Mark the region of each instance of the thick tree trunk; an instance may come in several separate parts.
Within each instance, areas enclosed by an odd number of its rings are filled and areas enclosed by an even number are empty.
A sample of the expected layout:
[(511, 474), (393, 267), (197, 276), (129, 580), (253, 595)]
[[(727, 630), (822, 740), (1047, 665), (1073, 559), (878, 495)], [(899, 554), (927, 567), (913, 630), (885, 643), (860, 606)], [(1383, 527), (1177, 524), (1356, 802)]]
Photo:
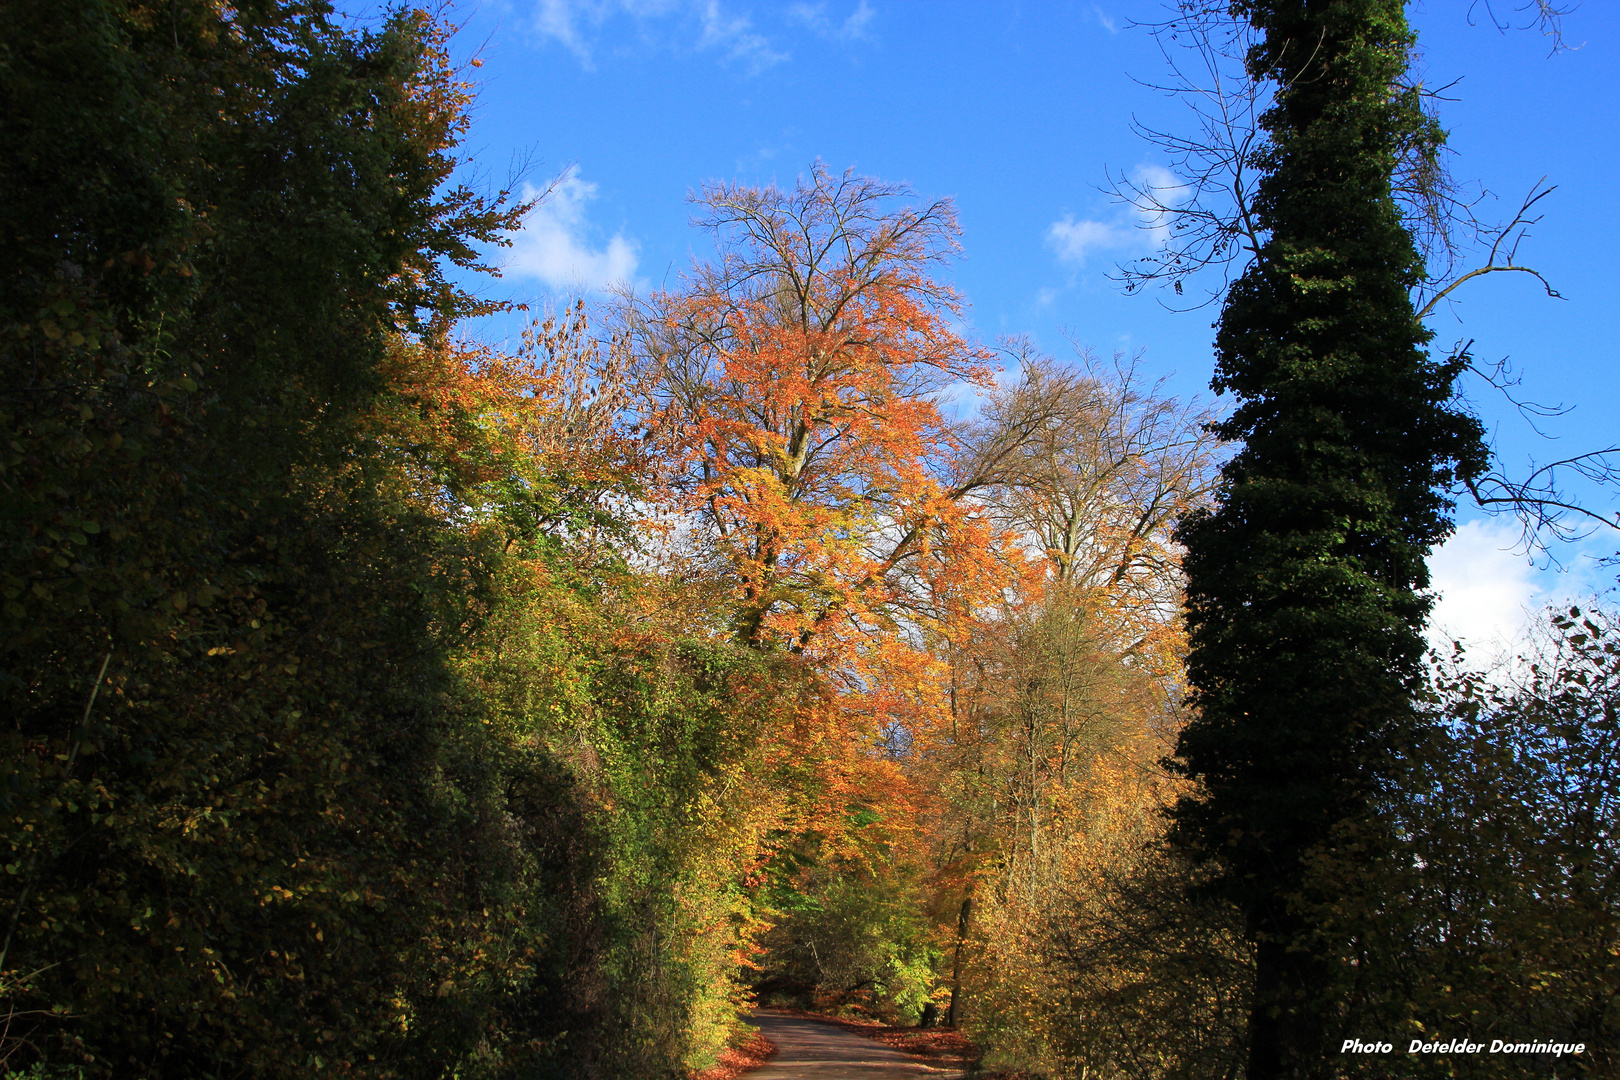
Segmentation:
[(1249, 1062), (1246, 1080), (1304, 1080), (1326, 1075), (1326, 1050), (1318, 1010), (1313, 1007), (1313, 995), (1319, 994), (1326, 978), (1319, 962), (1304, 952), (1290, 950), (1287, 944), (1292, 932), (1267, 934), (1257, 943), (1255, 997), (1249, 1021)]

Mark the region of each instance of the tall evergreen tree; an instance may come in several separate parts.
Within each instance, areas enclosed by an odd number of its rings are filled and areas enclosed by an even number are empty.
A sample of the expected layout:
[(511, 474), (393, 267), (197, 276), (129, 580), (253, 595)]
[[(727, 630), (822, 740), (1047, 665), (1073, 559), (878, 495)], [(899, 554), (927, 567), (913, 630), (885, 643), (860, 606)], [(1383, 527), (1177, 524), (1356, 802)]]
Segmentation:
[(1430, 605), (1425, 555), (1452, 529), (1447, 488), (1485, 467), (1481, 426), (1451, 401), (1462, 358), (1435, 359), (1410, 297), (1425, 268), (1391, 189), (1397, 164), (1415, 146), (1437, 149), (1443, 137), (1404, 78), (1414, 42), (1400, 0), (1247, 0), (1232, 6), (1262, 33), (1248, 60), (1251, 76), (1276, 86), (1275, 101), (1261, 122), (1269, 138), (1256, 163), (1264, 173), (1253, 208), (1264, 240), (1251, 267), (1230, 287), (1218, 326), (1216, 390), (1233, 393), (1237, 406), (1220, 430), (1243, 445), (1222, 472), (1216, 509), (1184, 522), (1192, 697), (1198, 715), (1180, 737), (1177, 765), (1202, 788), (1175, 808), (1175, 837), (1191, 854), (1220, 868), (1214, 887), (1242, 909), (1259, 959), (1248, 1072), (1250, 1079), (1325, 1075), (1327, 1043), (1343, 1010), (1344, 948), (1312, 921), (1305, 866), (1351, 847), (1376, 854), (1364, 818), (1420, 722), (1413, 701), (1421, 678), (1422, 630)]

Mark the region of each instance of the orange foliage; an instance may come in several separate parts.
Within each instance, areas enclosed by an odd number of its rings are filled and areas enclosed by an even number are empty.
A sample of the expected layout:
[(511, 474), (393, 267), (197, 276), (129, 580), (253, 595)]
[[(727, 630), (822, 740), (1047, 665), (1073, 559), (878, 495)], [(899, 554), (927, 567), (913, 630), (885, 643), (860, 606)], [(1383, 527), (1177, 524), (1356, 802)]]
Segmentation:
[(691, 1074), (691, 1080), (735, 1080), (746, 1073), (762, 1068), (777, 1052), (776, 1046), (762, 1034), (755, 1032), (752, 1036), (721, 1053), (715, 1065)]
[[(991, 355), (958, 332), (962, 299), (935, 275), (956, 248), (957, 227), (948, 201), (917, 205), (905, 189), (848, 173), (835, 177), (818, 164), (793, 190), (711, 185), (700, 199), (720, 250), (717, 259), (696, 266), (679, 290), (656, 293), (623, 312), (637, 352), (640, 399), (657, 500), (673, 522), (668, 555), (680, 579), (710, 581), (731, 621), (722, 631), (760, 650), (789, 652), (811, 668), (824, 691), (800, 703), (794, 724), (768, 739), (766, 772), (787, 784), (775, 843), (814, 835), (823, 859), (885, 862), (914, 847), (931, 798), (902, 765), (914, 745), (948, 716), (950, 672), (938, 649), (1015, 581), (1025, 561), (1012, 535), (971, 496), (985, 485), (966, 428), (946, 418), (941, 401), (953, 387), (991, 388)], [(761, 869), (777, 852), (762, 850)]]
[(989, 355), (956, 332), (961, 299), (930, 274), (955, 248), (956, 227), (949, 202), (904, 206), (906, 190), (848, 174), (836, 178), (819, 165), (793, 191), (714, 185), (703, 196), (722, 255), (695, 270), (681, 292), (657, 294), (630, 313), (647, 382), (647, 411), (669, 504), (688, 528), (694, 562), (730, 585), (735, 635), (761, 648), (785, 647), (820, 665), (844, 690), (843, 714), (872, 736), (932, 722), (943, 700), (944, 672), (927, 647), (1005, 586), (1018, 559), (1006, 534), (969, 500), (968, 448), (941, 410), (940, 396), (953, 385), (991, 386)]
[(439, 331), (419, 340), (399, 340), (392, 347), (381, 373), (390, 392), (380, 406), (379, 427), (396, 440), (430, 452), (429, 457), (449, 467), (459, 485), (474, 485), (511, 474), (515, 458), (529, 458), (532, 464), (517, 471), (526, 475), (563, 471), (605, 482), (622, 473), (636, 457), (636, 445), (617, 424), (626, 402), (626, 355), (618, 340), (600, 341), (591, 336), (582, 302), (564, 313), (537, 321), (524, 332), (521, 348), (514, 354), (476, 343), (453, 341)]

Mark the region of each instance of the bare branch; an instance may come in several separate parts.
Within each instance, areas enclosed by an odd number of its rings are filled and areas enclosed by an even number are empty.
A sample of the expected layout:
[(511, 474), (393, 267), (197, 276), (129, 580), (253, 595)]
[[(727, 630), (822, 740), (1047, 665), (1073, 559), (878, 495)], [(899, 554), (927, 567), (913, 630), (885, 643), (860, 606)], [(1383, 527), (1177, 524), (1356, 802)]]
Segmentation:
[(1562, 20), (1564, 16), (1573, 12), (1575, 7), (1561, 5), (1550, 0), (1526, 0), (1513, 8), (1513, 12), (1524, 17), (1518, 26), (1512, 14), (1498, 14), (1494, 0), (1475, 0), (1470, 4), (1468, 15), (1470, 23), (1474, 22), (1479, 14), (1500, 32), (1505, 33), (1511, 29), (1537, 29), (1551, 41), (1549, 56), (1564, 51), (1575, 51), (1583, 46), (1570, 46), (1565, 39)]
[[(1245, 61), (1256, 39), (1254, 30), (1219, 0), (1179, 0), (1167, 22), (1139, 24), (1154, 37), (1168, 74), (1165, 80), (1141, 84), (1185, 103), (1192, 121), (1184, 134), (1133, 122), (1134, 131), (1167, 158), (1174, 183), (1111, 172), (1106, 192), (1136, 215), (1138, 225), (1159, 241), (1151, 254), (1119, 267), (1114, 277), (1130, 293), (1152, 284), (1167, 284), (1178, 298), (1186, 295), (1187, 279), (1217, 267), (1222, 277), (1187, 301), (1187, 307), (1202, 307), (1222, 297), (1231, 281), (1262, 255), (1266, 233), (1254, 207), (1262, 157), (1269, 145), (1259, 120), (1273, 100), (1277, 85), (1252, 77)], [(1476, 210), (1489, 193), (1457, 183), (1446, 168), (1444, 134), (1435, 110), (1453, 84), (1430, 88), (1417, 80), (1391, 87), (1393, 93), (1410, 95), (1426, 118), (1399, 146), (1391, 188), (1434, 278), (1447, 278), (1462, 253), (1534, 222), (1518, 219), (1504, 226), (1480, 219)], [(1309, 69), (1314, 48), (1296, 70)], [(1530, 203), (1546, 192), (1539, 185)]]
[(1244, 62), (1255, 36), (1247, 22), (1231, 18), (1225, 5), (1209, 0), (1182, 0), (1169, 22), (1144, 25), (1155, 39), (1169, 75), (1167, 81), (1142, 85), (1184, 101), (1192, 114), (1192, 134), (1176, 134), (1133, 121), (1135, 133), (1165, 154), (1177, 182), (1168, 185), (1120, 174), (1110, 176), (1109, 194), (1136, 213), (1139, 225), (1161, 240), (1154, 252), (1119, 269), (1115, 278), (1131, 293), (1149, 284), (1169, 284), (1177, 296), (1183, 296), (1186, 279), (1211, 266), (1223, 269), (1223, 283), (1190, 305), (1196, 307), (1213, 302), (1260, 251), (1263, 239), (1252, 212), (1253, 186), (1258, 174), (1250, 165), (1263, 140), (1258, 118), (1271, 99), (1270, 88), (1248, 76)]
[(1420, 320), (1432, 314), (1440, 302), (1468, 281), (1491, 273), (1504, 272), (1527, 273), (1540, 282), (1547, 296), (1558, 299), (1565, 299), (1538, 270), (1515, 263), (1519, 246), (1529, 235), (1528, 229), (1542, 221), (1542, 215), (1533, 212), (1540, 201), (1556, 190), (1556, 186), (1547, 184), (1545, 176), (1530, 189), (1514, 217), (1505, 224), (1489, 227), (1475, 224), (1481, 240), (1490, 240), (1485, 263), (1466, 272), (1438, 288), (1416, 314)]
[(1498, 470), (1468, 485), (1469, 492), (1481, 508), (1493, 513), (1510, 513), (1520, 522), (1524, 547), (1548, 553), (1548, 539), (1571, 543), (1591, 535), (1600, 526), (1620, 532), (1620, 513), (1609, 516), (1588, 509), (1564, 493), (1563, 477), (1568, 474), (1595, 485), (1611, 488), (1620, 482), (1620, 444), (1533, 468), (1524, 478), (1514, 481)]
[[(1268, 143), (1260, 122), (1279, 85), (1254, 78), (1245, 63), (1255, 39), (1253, 29), (1223, 0), (1177, 0), (1165, 22), (1144, 25), (1159, 47), (1169, 77), (1146, 86), (1184, 101), (1193, 119), (1185, 134), (1135, 124), (1135, 131), (1167, 157), (1176, 182), (1112, 174), (1109, 190), (1160, 242), (1151, 254), (1119, 268), (1115, 279), (1132, 293), (1151, 283), (1169, 285), (1177, 298), (1187, 294), (1187, 279), (1218, 269), (1220, 277), (1185, 302), (1192, 308), (1218, 301), (1234, 279), (1263, 257), (1268, 237), (1255, 200)], [(1424, 113), (1398, 150), (1391, 186), (1427, 269), (1412, 298), (1418, 319), (1428, 319), (1468, 282), (1493, 274), (1512, 273), (1534, 277), (1547, 297), (1564, 298), (1542, 272), (1519, 261), (1520, 248), (1541, 219), (1541, 203), (1556, 189), (1544, 176), (1530, 189), (1509, 221), (1493, 221), (1481, 212), (1490, 193), (1474, 185), (1460, 186), (1450, 174), (1437, 107), (1453, 84), (1431, 88), (1416, 78), (1390, 88)], [(1585, 508), (1563, 492), (1563, 481), (1577, 479), (1606, 488), (1620, 481), (1612, 448), (1565, 459), (1514, 480), (1498, 469), (1469, 488), (1483, 509), (1517, 514), (1532, 546), (1576, 538), (1598, 524), (1613, 527), (1616, 520)], [(1527, 0), (1509, 12), (1496, 0), (1475, 0), (1469, 17), (1483, 17), (1500, 30), (1537, 28), (1554, 42), (1554, 52), (1565, 48), (1562, 20), (1568, 9), (1552, 0)], [(1517, 399), (1499, 364), (1494, 372), (1474, 367), (1464, 346), (1452, 354), (1507, 397), (1540, 434), (1534, 418), (1558, 415), (1562, 411)]]
[(1543, 404), (1518, 396), (1513, 389), (1522, 383), (1522, 377), (1513, 371), (1507, 357), (1486, 367), (1474, 362), (1470, 354), (1473, 344), (1471, 340), (1452, 349), (1452, 358), (1463, 360), (1467, 370), (1502, 395), (1538, 436), (1547, 439), (1556, 437), (1543, 429), (1537, 420), (1566, 415), (1572, 410), (1572, 406)]
[(1068, 367), (1027, 350), (1019, 357), (1023, 375), (1018, 385), (992, 394), (969, 441), (988, 464), (978, 470), (993, 491), (984, 496), (990, 514), (1048, 559), (1055, 581), (1131, 602), (1140, 610), (1172, 617), (1179, 602), (1179, 549), (1171, 535), (1177, 519), (1206, 500), (1215, 471), (1216, 439), (1208, 430), (1211, 416), (1200, 403), (1185, 404), (1162, 395), (1162, 384), (1143, 385), (1135, 361), (1117, 356), (1111, 369), (1081, 351), (1079, 363)]

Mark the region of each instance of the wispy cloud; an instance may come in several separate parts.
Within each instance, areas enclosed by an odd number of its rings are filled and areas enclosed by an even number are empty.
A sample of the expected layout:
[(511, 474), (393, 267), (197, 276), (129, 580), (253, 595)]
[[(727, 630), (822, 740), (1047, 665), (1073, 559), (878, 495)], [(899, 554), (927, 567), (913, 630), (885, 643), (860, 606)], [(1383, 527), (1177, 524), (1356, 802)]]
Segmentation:
[(1126, 253), (1160, 246), (1168, 239), (1171, 209), (1185, 196), (1186, 184), (1168, 170), (1156, 165), (1141, 165), (1132, 171), (1130, 180), (1146, 198), (1141, 206), (1122, 206), (1108, 219), (1078, 219), (1068, 213), (1047, 228), (1046, 241), (1061, 261), (1082, 266), (1091, 255), (1098, 253)]
[(540, 0), (535, 11), (534, 28), (544, 37), (550, 38), (565, 46), (587, 67), (591, 66), (592, 58), (581, 31), (581, 5), (573, 0)]
[(768, 38), (756, 31), (747, 16), (727, 13), (716, 0), (707, 0), (701, 6), (702, 34), (699, 41), (699, 48), (714, 48), (724, 52), (728, 57), (745, 63), (753, 73), (790, 58), (788, 53), (774, 49)]
[(1067, 214), (1048, 228), (1047, 241), (1062, 261), (1083, 265), (1088, 256), (1098, 251), (1111, 251), (1138, 245), (1140, 235), (1129, 225), (1088, 219), (1076, 220), (1072, 214)]
[(1100, 26), (1110, 34), (1117, 34), (1119, 30), (1117, 20), (1112, 16), (1104, 12), (1100, 6), (1093, 4), (1092, 11), (1094, 17)]
[[(592, 228), (586, 216), (586, 205), (596, 197), (597, 185), (580, 179), (577, 169), (571, 167), (527, 218), (515, 238), (504, 267), (509, 273), (539, 280), (552, 289), (583, 292), (602, 289), (632, 280), (638, 263), (638, 245), (618, 231), (599, 249), (591, 245)], [(524, 198), (532, 198), (539, 192), (526, 187)]]
[(877, 13), (866, 0), (860, 0), (854, 10), (842, 20), (836, 20), (828, 14), (828, 5), (824, 2), (808, 3), (800, 2), (790, 5), (787, 11), (789, 18), (807, 27), (818, 36), (835, 41), (850, 41), (866, 38), (869, 27)]
[(753, 151), (743, 156), (736, 158), (734, 172), (739, 176), (748, 176), (759, 170), (769, 168), (770, 164), (786, 154), (790, 156), (797, 155), (792, 128), (782, 132), (781, 141), (771, 144), (757, 144)]
[(1139, 192), (1146, 196), (1151, 205), (1132, 208), (1138, 226), (1150, 235), (1153, 246), (1161, 246), (1169, 239), (1170, 219), (1173, 208), (1184, 201), (1190, 190), (1187, 184), (1168, 169), (1153, 164), (1143, 164), (1134, 169), (1131, 178)]
[(748, 14), (724, 6), (720, 0), (537, 0), (532, 27), (543, 37), (554, 41), (571, 51), (586, 69), (594, 69), (602, 28), (612, 20), (623, 18), (636, 23), (643, 39), (665, 38), (695, 50), (712, 50), (747, 67), (752, 74), (791, 58), (788, 53), (774, 46), (769, 37), (757, 30)]

